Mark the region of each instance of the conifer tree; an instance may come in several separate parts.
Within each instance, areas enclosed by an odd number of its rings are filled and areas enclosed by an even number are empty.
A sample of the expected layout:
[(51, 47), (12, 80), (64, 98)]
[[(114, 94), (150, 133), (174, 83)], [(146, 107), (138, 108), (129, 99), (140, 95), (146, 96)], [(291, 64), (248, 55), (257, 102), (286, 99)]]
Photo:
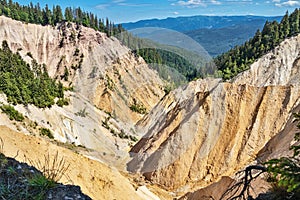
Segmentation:
[(57, 5), (58, 6), (53, 6), (53, 23), (54, 25), (62, 21), (63, 20), (63, 16), (61, 7)]
[(65, 20), (69, 22), (73, 21), (73, 16), (72, 9), (69, 7), (68, 6), (65, 10)]
[(282, 19), (280, 23), (280, 38), (282, 39), (286, 37), (287, 36), (289, 36), (290, 32), (290, 28), (289, 17), (288, 10)]
[(246, 69), (258, 58), (269, 51), (275, 48), (280, 42), (289, 37), (296, 35), (300, 33), (300, 14), (299, 9), (295, 9), (295, 11), (289, 16), (288, 12), (284, 15), (279, 24), (277, 21), (269, 22), (267, 20), (261, 32), (258, 30), (252, 39), (246, 42), (242, 45), (235, 47), (227, 52), (223, 54), (216, 57), (214, 61), (218, 68), (219, 72), (223, 72), (222, 76), (224, 80), (234, 77), (236, 71), (240, 72)]

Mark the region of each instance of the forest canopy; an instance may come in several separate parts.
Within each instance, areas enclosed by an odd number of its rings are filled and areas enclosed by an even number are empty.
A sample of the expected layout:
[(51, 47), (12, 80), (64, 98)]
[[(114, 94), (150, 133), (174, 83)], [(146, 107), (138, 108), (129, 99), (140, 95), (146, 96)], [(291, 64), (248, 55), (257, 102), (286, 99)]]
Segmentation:
[[(175, 70), (177, 70), (180, 77), (178, 81), (174, 80), (176, 86), (184, 82), (192, 80), (201, 76), (199, 72), (196, 70), (196, 66), (193, 65), (185, 59), (170, 51), (166, 51), (148, 48), (142, 48), (135, 50), (137, 46), (143, 46), (144, 43), (148, 41), (135, 37), (122, 28), (122, 24), (116, 25), (107, 18), (105, 19), (100, 19), (93, 13), (84, 11), (79, 7), (75, 8), (67, 7), (63, 10), (59, 5), (55, 5), (50, 9), (47, 4), (43, 9), (38, 2), (35, 6), (32, 2), (28, 5), (21, 5), (17, 2), (13, 2), (12, 0), (0, 0), (0, 14), (13, 19), (27, 23), (39, 24), (44, 26), (49, 25), (54, 26), (62, 21), (71, 22), (95, 29), (95, 30), (106, 33), (109, 36), (115, 36), (121, 40), (123, 44), (134, 50), (133, 52), (142, 57), (143, 57), (148, 64), (155, 63), (161, 65), (165, 65)], [(166, 75), (161, 73), (169, 70), (162, 69), (164, 70), (158, 70), (162, 78), (169, 77), (170, 74)], [(117, 36), (123, 35), (127, 36), (123, 38)]]
[(63, 21), (72, 22), (101, 31), (106, 33), (110, 36), (115, 34), (123, 30), (121, 25), (115, 26), (108, 18), (104, 19), (99, 19), (94, 13), (88, 12), (83, 11), (80, 7), (74, 8), (68, 7), (63, 10), (59, 5), (55, 5), (50, 9), (47, 4), (43, 9), (38, 2), (35, 6), (32, 2), (28, 5), (21, 5), (17, 2), (13, 2), (12, 0), (0, 0), (0, 15), (3, 15), (12, 19), (29, 23), (45, 25), (50, 25), (54, 26), (58, 23)]
[(0, 91), (6, 94), (9, 103), (16, 104), (21, 104), (25, 105), (32, 104), (40, 108), (51, 107), (55, 102), (55, 98), (64, 99), (64, 89), (62, 83), (56, 83), (55, 80), (51, 79), (48, 74), (45, 65), (39, 65), (34, 59), (31, 66), (24, 61), (18, 53), (14, 53), (10, 50), (6, 41), (3, 41), (2, 46), (0, 50)]
[(295, 9), (295, 11), (289, 15), (288, 11), (286, 12), (279, 24), (277, 21), (269, 22), (268, 20), (263, 27), (262, 31), (258, 30), (257, 31), (253, 38), (250, 39), (240, 46), (237, 46), (225, 53), (215, 58), (214, 61), (217, 66), (218, 70), (218, 74), (225, 80), (230, 79), (235, 76), (239, 73), (248, 69), (252, 63), (263, 55), (272, 50), (277, 46), (285, 39), (296, 35), (300, 33), (300, 13), (299, 9)]

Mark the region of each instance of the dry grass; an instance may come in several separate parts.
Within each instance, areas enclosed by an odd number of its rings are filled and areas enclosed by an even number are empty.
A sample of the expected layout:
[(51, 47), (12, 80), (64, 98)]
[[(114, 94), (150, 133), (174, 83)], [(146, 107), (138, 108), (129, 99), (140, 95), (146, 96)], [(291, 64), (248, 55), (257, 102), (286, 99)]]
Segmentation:
[(68, 169), (69, 171), (70, 164), (66, 163), (64, 157), (59, 157), (58, 151), (57, 151), (54, 156), (55, 157), (51, 158), (49, 153), (46, 155), (44, 155), (44, 159), (42, 161), (38, 159), (37, 161), (34, 161), (30, 159), (27, 159), (30, 164), (40, 170), (45, 177), (50, 180), (56, 182), (60, 181), (64, 176), (67, 180), (71, 180), (70, 179), (67, 174)]
[(3, 154), (4, 152), (4, 142), (2, 138), (0, 136), (0, 154)]

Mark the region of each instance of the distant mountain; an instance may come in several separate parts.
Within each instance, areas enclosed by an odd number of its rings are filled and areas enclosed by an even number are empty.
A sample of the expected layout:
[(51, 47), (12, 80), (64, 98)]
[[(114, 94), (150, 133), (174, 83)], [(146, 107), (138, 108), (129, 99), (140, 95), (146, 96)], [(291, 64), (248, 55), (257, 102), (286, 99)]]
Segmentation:
[(229, 50), (238, 45), (240, 45), (250, 38), (254, 36), (255, 32), (259, 29), (262, 30), (265, 22), (254, 22), (253, 24), (249, 23), (239, 24), (231, 26), (213, 29), (206, 29), (204, 28), (187, 32), (185, 34), (201, 44), (204, 49), (208, 52), (210, 56), (214, 57), (228, 51)]
[(183, 17), (160, 19), (156, 19), (142, 20), (137, 22), (127, 23), (121, 24), (125, 29), (130, 30), (139, 28), (152, 27), (156, 27), (170, 29), (184, 33), (192, 38), (202, 45), (208, 52), (211, 56), (215, 56), (225, 52), (232, 48), (233, 46), (242, 44), (248, 39), (255, 34), (256, 30), (262, 28), (266, 21), (280, 21), (282, 17), (280, 16), (269, 17), (265, 16), (252, 16), (249, 15), (245, 16), (201, 16)]
[(138, 28), (149, 27), (157, 27), (170, 29), (182, 32), (185, 32), (204, 28), (209, 29), (215, 29), (233, 26), (240, 24), (250, 24), (248, 25), (263, 24), (267, 20), (271, 21), (275, 20), (279, 20), (282, 18), (279, 16), (272, 17), (262, 16), (253, 16), (249, 15), (245, 16), (203, 16), (199, 16), (183, 17), (172, 18), (160, 19), (152, 19), (137, 21), (138, 22), (123, 23), (122, 25), (125, 29), (129, 30)]

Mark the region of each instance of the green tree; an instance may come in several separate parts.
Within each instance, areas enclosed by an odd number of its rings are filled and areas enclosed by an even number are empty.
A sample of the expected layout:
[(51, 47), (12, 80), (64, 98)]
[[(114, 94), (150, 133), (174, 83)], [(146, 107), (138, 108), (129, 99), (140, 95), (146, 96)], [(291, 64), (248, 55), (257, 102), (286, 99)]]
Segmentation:
[(49, 10), (48, 6), (46, 3), (45, 9), (43, 11), (43, 20), (42, 25), (53, 25), (52, 20), (52, 15), (51, 10)]
[(296, 8), (294, 12), (290, 15), (289, 19), (290, 27), (290, 35), (293, 36), (299, 33), (299, 19), (300, 21), (299, 16), (300, 18), (299, 14), (300, 15), (298, 8)]
[[(223, 54), (216, 57), (214, 61), (217, 66), (219, 71), (223, 72), (222, 75), (225, 80), (229, 79), (236, 75), (236, 72), (240, 72), (246, 69), (257, 59), (264, 54), (273, 49), (282, 41), (286, 38), (300, 33), (299, 18), (300, 14), (298, 9), (294, 9), (296, 10), (289, 16), (288, 11), (279, 23), (276, 21), (271, 22), (267, 21), (266, 22), (261, 32), (259, 30), (255, 33), (254, 37), (245, 42), (244, 44), (236, 47)], [(234, 73), (228, 73), (232, 71)]]
[(20, 20), (25, 22), (29, 22), (29, 14), (27, 12), (23, 11), (21, 11), (20, 14)]
[(287, 36), (289, 36), (290, 32), (290, 28), (289, 15), (288, 10), (282, 19), (280, 23), (280, 38), (283, 39)]
[(73, 15), (71, 7), (67, 7), (65, 10), (65, 20), (69, 22), (73, 21)]
[(3, 41), (2, 45), (2, 49), (0, 49), (0, 91), (6, 94), (8, 101), (13, 104), (33, 104), (38, 107), (42, 108), (49, 107), (55, 103), (54, 100), (57, 97), (63, 99), (64, 97), (63, 92), (63, 88), (61, 83), (57, 84), (49, 76), (46, 70), (46, 67), (42, 65), (38, 65), (35, 60), (32, 63), (32, 68), (23, 60), (19, 54), (15, 54), (10, 50), (6, 41)]
[(16, 110), (15, 110), (13, 106), (7, 105), (2, 105), (1, 107), (0, 105), (0, 109), (3, 110), (1, 111), (7, 114), (10, 120), (21, 121), (25, 120), (24, 119), (24, 116)]
[(54, 25), (55, 25), (63, 20), (63, 16), (61, 7), (57, 5), (58, 6), (53, 6), (53, 21)]

